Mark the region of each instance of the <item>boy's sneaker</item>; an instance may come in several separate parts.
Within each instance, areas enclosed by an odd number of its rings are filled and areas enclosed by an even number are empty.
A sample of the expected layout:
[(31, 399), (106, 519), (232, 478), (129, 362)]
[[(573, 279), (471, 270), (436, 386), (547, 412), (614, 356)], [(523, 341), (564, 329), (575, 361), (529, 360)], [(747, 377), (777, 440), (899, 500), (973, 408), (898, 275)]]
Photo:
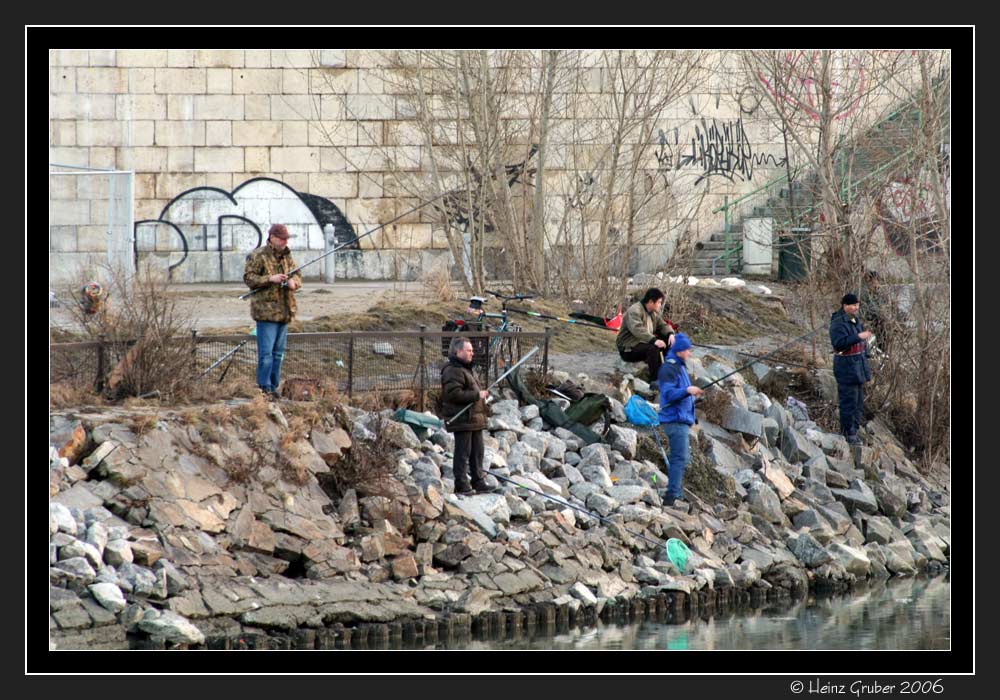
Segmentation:
[(850, 434), (845, 437), (849, 445), (861, 445), (862, 443), (861, 439), (859, 438), (857, 434)]

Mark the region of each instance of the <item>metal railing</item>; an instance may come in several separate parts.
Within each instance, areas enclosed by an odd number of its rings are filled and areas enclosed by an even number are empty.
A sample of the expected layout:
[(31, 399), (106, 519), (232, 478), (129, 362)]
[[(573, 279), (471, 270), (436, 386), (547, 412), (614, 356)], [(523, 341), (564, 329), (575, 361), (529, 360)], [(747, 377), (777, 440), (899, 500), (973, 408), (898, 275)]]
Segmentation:
[[(359, 394), (398, 391), (414, 391), (419, 410), (425, 410), (427, 395), (440, 387), (440, 371), (447, 362), (447, 348), (454, 336), (469, 338), (476, 351), (472, 369), (487, 386), (537, 344), (542, 348), (526, 365), (547, 374), (550, 332), (459, 332), (429, 331), (422, 327), (420, 331), (382, 331), (311, 333), (289, 333), (282, 368), (282, 379), (307, 378), (331, 383), (350, 398)], [(204, 374), (203, 381), (220, 383), (225, 377), (256, 384), (257, 351), (256, 337), (244, 334), (224, 335), (194, 335), (193, 370)], [(93, 378), (95, 390), (100, 391), (109, 372), (124, 355), (129, 342), (101, 340), (50, 344), (52, 382), (70, 378)]]

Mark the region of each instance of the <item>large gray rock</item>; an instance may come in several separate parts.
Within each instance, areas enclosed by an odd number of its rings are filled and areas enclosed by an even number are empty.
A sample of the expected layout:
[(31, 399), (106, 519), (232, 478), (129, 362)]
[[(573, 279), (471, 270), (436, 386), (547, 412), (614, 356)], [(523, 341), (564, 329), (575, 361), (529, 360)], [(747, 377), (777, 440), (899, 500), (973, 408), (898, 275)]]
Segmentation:
[(592, 593), (588, 587), (581, 582), (576, 582), (570, 589), (568, 593), (586, 605), (597, 605), (597, 597)]
[(78, 533), (76, 520), (70, 512), (69, 508), (62, 504), (57, 502), (50, 502), (49, 507), (50, 520), (54, 519), (58, 530), (74, 536)]
[(615, 485), (608, 490), (608, 495), (614, 500), (621, 504), (627, 504), (640, 502), (649, 490), (647, 487), (634, 485)]
[(839, 563), (846, 571), (859, 577), (866, 577), (870, 571), (871, 563), (866, 551), (862, 548), (849, 546), (838, 542), (834, 542), (828, 546), (828, 550), (832, 556), (835, 562)]
[(832, 528), (816, 509), (809, 508), (797, 514), (792, 518), (793, 526), (800, 530), (804, 528), (818, 541), (825, 544), (831, 541), (835, 534)]
[(785, 519), (779, 498), (772, 488), (761, 482), (754, 482), (748, 489), (748, 501), (751, 511), (759, 515), (769, 522), (774, 523), (782, 523)]
[(609, 434), (612, 448), (622, 454), (625, 458), (630, 460), (634, 458), (636, 454), (638, 439), (637, 432), (630, 428), (612, 425)]
[(722, 422), (722, 426), (728, 430), (759, 438), (764, 436), (763, 417), (744, 408), (735, 405), (731, 405), (725, 415)]
[(933, 531), (926, 523), (919, 523), (905, 534), (916, 552), (931, 560), (937, 561), (943, 563), (947, 563), (948, 559), (944, 552), (945, 544)]
[[(602, 451), (591, 453), (590, 457), (586, 457), (576, 466), (580, 473), (590, 482), (596, 484), (606, 491), (610, 489), (613, 485), (610, 476), (610, 470), (607, 461), (607, 457)], [(603, 457), (603, 461), (597, 456), (599, 455)]]
[(886, 558), (885, 566), (891, 573), (899, 575), (911, 575), (917, 572), (917, 568), (914, 556), (915, 552), (909, 541), (904, 540), (891, 542), (883, 546), (882, 550)]
[(787, 411), (777, 402), (772, 402), (767, 411), (767, 417), (774, 419), (778, 424), (781, 431), (783, 433), (786, 427), (789, 426), (792, 420)]
[(114, 613), (124, 610), (127, 604), (123, 595), (118, 586), (111, 583), (96, 583), (88, 587), (95, 600), (106, 609)]
[(713, 438), (707, 438), (708, 443), (708, 447), (705, 451), (705, 455), (714, 466), (728, 473), (732, 474), (746, 466), (744, 462), (730, 449), (720, 441)]
[(103, 564), (101, 554), (94, 546), (86, 542), (76, 540), (60, 548), (59, 555), (61, 559), (69, 559), (73, 558), (84, 557), (95, 570), (100, 568)]
[(780, 441), (781, 429), (777, 421), (773, 418), (769, 417), (765, 417), (762, 421), (762, 428), (767, 446), (772, 447), (777, 447)]
[(887, 516), (892, 517), (902, 517), (906, 512), (906, 494), (905, 489), (896, 487), (884, 482), (876, 482), (873, 490), (876, 498), (879, 510)]
[(827, 504), (818, 506), (818, 510), (830, 525), (835, 535), (844, 535), (848, 530), (852, 526), (853, 522), (845, 507), (839, 501)]
[(139, 629), (153, 636), (163, 638), (166, 642), (192, 644), (202, 644), (206, 641), (204, 634), (196, 627), (186, 619), (174, 612), (168, 611), (147, 610), (138, 624)]
[(787, 544), (789, 549), (799, 561), (809, 568), (816, 568), (833, 560), (832, 556), (809, 532), (801, 532), (789, 538)]
[(872, 515), (878, 512), (878, 505), (875, 495), (865, 482), (856, 479), (850, 483), (850, 489), (832, 489), (833, 494), (839, 501), (843, 503), (849, 513), (853, 513), (858, 511)]
[(74, 557), (57, 562), (53, 568), (64, 572), (72, 579), (80, 583), (88, 584), (94, 581), (96, 577), (96, 572), (85, 557)]
[(166, 581), (149, 569), (130, 563), (124, 563), (118, 569), (123, 589), (140, 596), (152, 596), (162, 598), (167, 598)]
[(880, 545), (886, 545), (904, 536), (898, 532), (887, 518), (879, 516), (874, 516), (867, 519), (866, 523), (865, 532), (866, 542), (871, 543), (876, 543)]
[(782, 432), (781, 446), (782, 452), (788, 461), (793, 462), (805, 462), (818, 455), (822, 454), (821, 450), (800, 433), (794, 428), (790, 426), (786, 426)]
[(603, 493), (604, 489), (599, 484), (588, 482), (582, 482), (584, 483), (572, 484), (569, 488), (570, 494), (584, 503), (592, 494), (599, 493)]
[(102, 521), (94, 521), (88, 526), (84, 541), (93, 546), (102, 556), (109, 538), (108, 528)]
[(586, 507), (606, 518), (618, 507), (617, 501), (610, 497), (600, 493), (594, 493), (587, 497), (586, 503)]

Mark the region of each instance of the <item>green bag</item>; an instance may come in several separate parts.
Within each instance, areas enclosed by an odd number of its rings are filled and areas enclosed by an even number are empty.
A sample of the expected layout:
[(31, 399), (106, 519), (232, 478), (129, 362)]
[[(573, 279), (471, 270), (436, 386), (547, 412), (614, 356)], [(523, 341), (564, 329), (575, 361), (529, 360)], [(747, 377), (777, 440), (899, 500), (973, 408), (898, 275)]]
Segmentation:
[(603, 438), (580, 421), (569, 416), (556, 402), (537, 399), (527, 387), (520, 376), (520, 368), (511, 373), (507, 378), (511, 387), (518, 395), (521, 401), (535, 405), (539, 408), (540, 415), (547, 424), (553, 427), (561, 427), (575, 434), (587, 444), (603, 442)]

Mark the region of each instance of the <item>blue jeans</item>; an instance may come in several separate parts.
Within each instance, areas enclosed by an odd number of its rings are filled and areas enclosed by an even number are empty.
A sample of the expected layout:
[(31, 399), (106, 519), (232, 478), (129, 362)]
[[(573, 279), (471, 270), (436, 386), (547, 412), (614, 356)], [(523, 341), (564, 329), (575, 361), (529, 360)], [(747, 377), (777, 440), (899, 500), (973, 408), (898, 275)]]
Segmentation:
[(258, 363), (257, 368), (257, 384), (263, 391), (277, 391), (280, 381), (280, 370), (286, 347), (288, 323), (258, 321), (256, 326), (257, 332)]
[(677, 499), (682, 498), (682, 483), (685, 470), (690, 458), (689, 433), (690, 426), (684, 423), (661, 423), (661, 425), (669, 441), (669, 459), (667, 496)]

